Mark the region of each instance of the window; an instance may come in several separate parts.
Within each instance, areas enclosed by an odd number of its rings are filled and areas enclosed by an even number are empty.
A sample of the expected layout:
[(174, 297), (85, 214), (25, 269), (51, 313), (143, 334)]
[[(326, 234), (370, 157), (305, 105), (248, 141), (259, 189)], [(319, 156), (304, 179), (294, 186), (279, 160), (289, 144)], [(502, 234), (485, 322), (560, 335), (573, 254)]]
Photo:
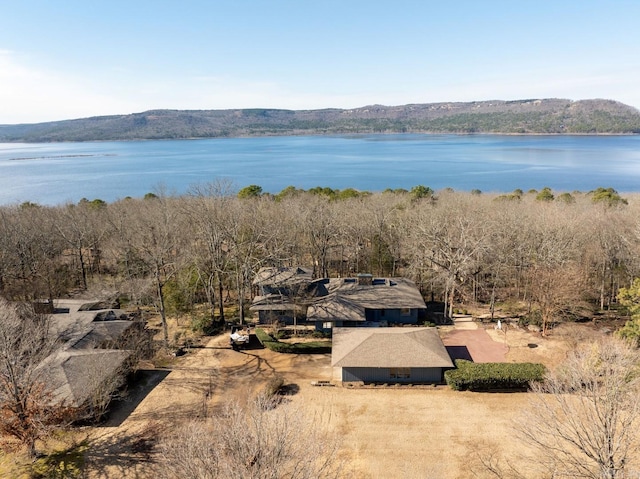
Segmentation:
[(411, 312), (411, 309), (409, 308), (401, 308), (401, 316), (410, 316)]
[(408, 379), (411, 377), (410, 372), (410, 368), (390, 368), (390, 379)]

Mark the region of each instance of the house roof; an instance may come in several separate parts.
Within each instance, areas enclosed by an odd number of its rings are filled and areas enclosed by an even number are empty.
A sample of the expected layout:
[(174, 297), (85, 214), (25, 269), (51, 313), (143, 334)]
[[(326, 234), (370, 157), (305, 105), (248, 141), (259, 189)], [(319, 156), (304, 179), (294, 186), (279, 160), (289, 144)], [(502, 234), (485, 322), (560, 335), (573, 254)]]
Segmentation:
[(296, 310), (302, 314), (306, 313), (306, 304), (296, 304), (291, 299), (279, 294), (269, 294), (267, 295), (254, 297), (250, 310), (253, 311), (292, 311)]
[(351, 278), (339, 279), (330, 279), (327, 287), (328, 295), (316, 300), (309, 308), (307, 312), (307, 319), (317, 321), (334, 321), (338, 320), (353, 321), (365, 321), (365, 309), (426, 309), (425, 303), (419, 291), (413, 282), (405, 278), (374, 278), (371, 285), (360, 285), (356, 279)]
[(46, 375), (48, 383), (51, 387), (53, 392), (53, 401), (67, 406), (80, 407), (97, 391), (103, 386), (104, 382), (114, 375), (118, 369), (122, 367), (132, 351), (120, 350), (112, 350), (96, 349), (84, 350), (62, 349), (48, 357), (40, 366)]
[(131, 320), (122, 320), (118, 318), (127, 317), (121, 309), (108, 309), (104, 310), (86, 309), (86, 306), (96, 304), (96, 302), (90, 302), (86, 300), (68, 299), (59, 299), (54, 301), (54, 314), (50, 315), (51, 320), (50, 322), (51, 332), (59, 337), (68, 340), (85, 335), (88, 329), (93, 329), (99, 324), (110, 322), (122, 322), (131, 323)]
[(103, 348), (115, 344), (124, 334), (127, 330), (134, 326), (135, 322), (127, 320), (115, 320), (113, 321), (96, 321), (92, 322), (89, 328), (77, 334), (69, 343), (72, 349), (88, 349)]
[(369, 367), (373, 368), (404, 367), (454, 367), (451, 359), (436, 329), (432, 328), (334, 328), (332, 344), (332, 366), (339, 367)]
[(278, 285), (297, 284), (303, 282), (311, 282), (313, 278), (313, 269), (305, 267), (262, 267), (255, 276), (253, 282), (254, 285)]
[(115, 342), (130, 328), (135, 325), (135, 321), (118, 319), (127, 316), (119, 309), (94, 309), (102, 306), (100, 302), (77, 299), (54, 300), (54, 314), (50, 314), (51, 322), (51, 332), (64, 342), (63, 346), (44, 360), (39, 366), (53, 393), (55, 402), (79, 408), (119, 369), (123, 366), (132, 353), (132, 351), (100, 348)]

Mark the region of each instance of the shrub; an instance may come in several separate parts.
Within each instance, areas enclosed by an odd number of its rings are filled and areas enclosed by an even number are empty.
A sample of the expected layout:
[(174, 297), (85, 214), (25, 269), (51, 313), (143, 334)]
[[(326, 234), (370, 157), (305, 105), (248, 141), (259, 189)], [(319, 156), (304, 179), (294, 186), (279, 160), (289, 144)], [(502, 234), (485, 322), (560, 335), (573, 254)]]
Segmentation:
[(331, 332), (319, 331), (314, 331), (311, 333), (311, 337), (316, 338), (318, 338), (327, 339), (331, 337)]
[(272, 336), (267, 333), (264, 329), (260, 328), (256, 328), (255, 331), (256, 336), (261, 343), (266, 346), (266, 343), (270, 342), (274, 342), (275, 340)]
[(290, 335), (288, 331), (284, 330), (279, 330), (274, 334), (274, 338), (277, 340), (286, 339), (290, 338)]
[(318, 341), (299, 343), (287, 343), (281, 342), (274, 338), (261, 328), (256, 328), (255, 332), (262, 345), (274, 352), (296, 354), (325, 354), (331, 352), (331, 341)]
[(221, 326), (214, 321), (211, 317), (204, 315), (200, 316), (195, 316), (191, 318), (191, 330), (196, 333), (198, 333), (209, 336), (217, 334), (221, 332)]
[(538, 326), (542, 326), (542, 315), (540, 310), (532, 310), (531, 312), (520, 317), (518, 321), (518, 325), (524, 327), (531, 325)]
[(299, 343), (287, 343), (275, 341), (264, 343), (264, 346), (275, 352), (293, 354), (325, 354), (331, 352), (331, 342), (327, 341), (319, 341)]
[(281, 389), (284, 385), (284, 379), (281, 375), (276, 375), (269, 379), (269, 380), (265, 386), (263, 393), (266, 398), (271, 398), (280, 392)]
[(528, 389), (530, 383), (543, 380), (546, 370), (544, 365), (536, 363), (475, 363), (464, 360), (455, 360), (456, 369), (445, 372), (445, 380), (452, 389), (460, 391), (464, 390), (475, 391), (510, 390), (523, 390)]

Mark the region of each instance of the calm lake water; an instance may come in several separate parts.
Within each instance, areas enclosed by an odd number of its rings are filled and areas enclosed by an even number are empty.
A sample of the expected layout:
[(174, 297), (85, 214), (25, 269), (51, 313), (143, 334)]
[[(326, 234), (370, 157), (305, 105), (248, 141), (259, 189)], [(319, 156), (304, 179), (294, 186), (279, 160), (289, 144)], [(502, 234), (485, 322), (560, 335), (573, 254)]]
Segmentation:
[(30, 201), (46, 204), (57, 204), (84, 198), (111, 201), (128, 196), (140, 197), (162, 184), (170, 191), (182, 194), (192, 185), (226, 178), (239, 188), (252, 184), (260, 185), (265, 192), (277, 193), (289, 185), (306, 189), (319, 186), (341, 189), (350, 187), (372, 191), (426, 185), (436, 190), (448, 187), (458, 190), (480, 189), (485, 192), (508, 192), (518, 188), (525, 190), (547, 186), (557, 191), (589, 191), (599, 186), (612, 187), (621, 192), (640, 192), (640, 136), (572, 136), (414, 135), (320, 136), (318, 137), (277, 137), (226, 139), (26, 144), (0, 144), (0, 204)]

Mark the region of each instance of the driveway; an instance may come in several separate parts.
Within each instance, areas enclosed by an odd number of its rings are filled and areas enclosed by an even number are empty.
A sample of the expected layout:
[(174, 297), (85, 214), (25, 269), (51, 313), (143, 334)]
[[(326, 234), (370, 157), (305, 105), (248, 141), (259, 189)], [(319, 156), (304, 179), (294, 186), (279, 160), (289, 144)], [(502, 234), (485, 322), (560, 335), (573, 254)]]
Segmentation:
[(465, 359), (480, 363), (493, 362), (506, 362), (506, 355), (508, 351), (507, 345), (503, 343), (494, 341), (485, 330), (476, 328), (472, 330), (470, 324), (466, 322), (461, 325), (462, 329), (457, 327), (443, 337), (443, 342), (452, 359)]

